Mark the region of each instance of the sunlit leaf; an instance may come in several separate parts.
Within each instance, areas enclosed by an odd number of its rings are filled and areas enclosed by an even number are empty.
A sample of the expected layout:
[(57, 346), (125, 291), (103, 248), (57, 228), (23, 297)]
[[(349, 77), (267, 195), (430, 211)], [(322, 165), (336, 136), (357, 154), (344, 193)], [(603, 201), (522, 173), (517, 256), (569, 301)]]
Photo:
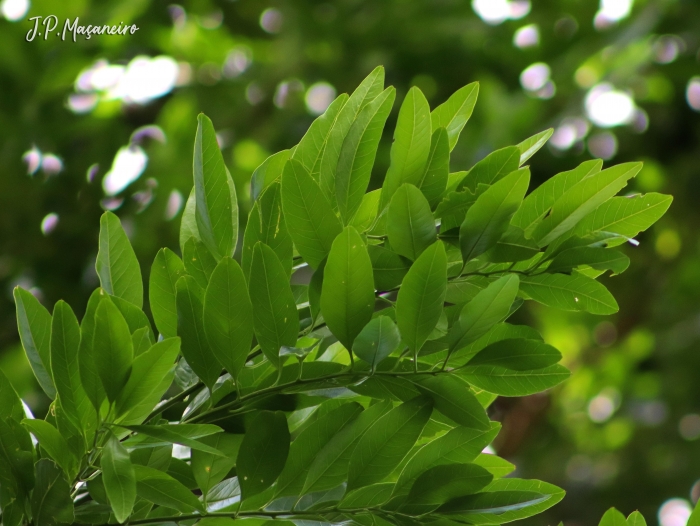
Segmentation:
[(455, 146), (461, 132), (472, 113), (478, 96), (479, 86), (478, 81), (465, 86), (458, 90), (445, 102), (433, 110), (431, 114), (432, 129), (435, 130), (443, 126), (447, 131), (449, 140), (450, 152)]
[(523, 277), (521, 281), (521, 288), (531, 299), (548, 306), (570, 311), (585, 311), (594, 314), (605, 315), (617, 312), (619, 308), (614, 298), (602, 284), (575, 271), (571, 275), (561, 274), (543, 274)]
[(423, 251), (435, 241), (437, 237), (434, 219), (427, 200), (417, 187), (411, 184), (404, 184), (395, 191), (388, 209), (387, 233), (393, 250), (399, 254), (412, 260), (417, 259)]

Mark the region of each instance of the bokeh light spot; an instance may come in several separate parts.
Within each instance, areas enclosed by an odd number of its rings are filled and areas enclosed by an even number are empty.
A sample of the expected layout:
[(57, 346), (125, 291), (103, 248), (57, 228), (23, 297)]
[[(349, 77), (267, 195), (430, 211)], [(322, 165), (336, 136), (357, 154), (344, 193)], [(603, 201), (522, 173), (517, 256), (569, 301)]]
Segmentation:
[(680, 434), (685, 440), (692, 441), (700, 438), (700, 415), (696, 414), (687, 414), (680, 419), (678, 428)]
[(523, 49), (536, 46), (539, 44), (540, 36), (539, 29), (536, 24), (529, 24), (518, 29), (514, 34), (513, 41), (514, 46)]
[(55, 213), (50, 213), (44, 217), (41, 223), (41, 231), (45, 236), (49, 234), (57, 227), (59, 220), (59, 216)]
[(692, 109), (696, 111), (700, 111), (700, 76), (697, 76), (690, 79), (687, 86), (686, 93), (686, 98), (689, 105)]
[(661, 258), (669, 260), (674, 259), (679, 253), (682, 245), (680, 236), (676, 230), (670, 229), (664, 229), (659, 234), (656, 240), (655, 247), (657, 253)]
[(29, 0), (3, 0), (0, 6), (0, 14), (10, 21), (18, 21), (22, 19), (28, 11), (30, 6)]
[(317, 82), (309, 87), (305, 96), (305, 101), (307, 109), (312, 115), (319, 115), (323, 113), (336, 97), (336, 88), (327, 82)]
[(278, 9), (272, 8), (268, 8), (262, 12), (259, 23), (262, 29), (268, 33), (273, 34), (279, 33), (282, 28), (283, 22), (283, 15)]
[(660, 526), (686, 526), (692, 510), (690, 504), (687, 500), (679, 498), (673, 498), (664, 502), (659, 509), (658, 518)]
[(112, 196), (118, 194), (133, 182), (138, 179), (145, 169), (147, 164), (148, 158), (142, 148), (136, 145), (131, 145), (120, 148), (115, 157), (110, 171), (105, 176), (103, 180), (103, 189), (108, 196)]
[(585, 106), (588, 117), (592, 122), (598, 126), (607, 128), (630, 123), (634, 119), (636, 107), (630, 95), (622, 91), (614, 90), (610, 84), (603, 83), (591, 88), (586, 97), (585, 102)]
[(589, 151), (594, 157), (606, 160), (612, 159), (616, 155), (618, 147), (617, 139), (615, 135), (609, 132), (603, 132), (592, 135), (587, 142), (587, 146)]

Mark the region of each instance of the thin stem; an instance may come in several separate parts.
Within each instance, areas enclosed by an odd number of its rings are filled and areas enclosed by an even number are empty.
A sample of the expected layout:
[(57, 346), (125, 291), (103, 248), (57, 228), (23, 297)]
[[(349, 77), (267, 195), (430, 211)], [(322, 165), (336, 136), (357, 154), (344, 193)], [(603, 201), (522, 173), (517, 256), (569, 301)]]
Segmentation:
[(159, 405), (151, 412), (143, 423), (147, 424), (154, 418), (166, 410), (176, 405), (205, 385), (200, 381), (169, 399), (160, 405)]

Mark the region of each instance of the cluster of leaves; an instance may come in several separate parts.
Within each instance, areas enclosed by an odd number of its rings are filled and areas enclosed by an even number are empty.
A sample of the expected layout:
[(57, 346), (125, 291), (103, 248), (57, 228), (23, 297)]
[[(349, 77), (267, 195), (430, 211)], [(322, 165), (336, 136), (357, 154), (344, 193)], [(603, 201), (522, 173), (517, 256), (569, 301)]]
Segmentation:
[(59, 300), (51, 315), (27, 290), (15, 289), (19, 335), (37, 379), (53, 403), (45, 420), (25, 419), (21, 402), (5, 378), (0, 379), (0, 500), (3, 525), (128, 522), (134, 524), (230, 519), (378, 523), (500, 524), (536, 514), (559, 502), (565, 492), (541, 481), (504, 478), (514, 467), (498, 456), (482, 453), (501, 429), (486, 413), (496, 396), (523, 396), (550, 389), (569, 376), (559, 353), (530, 328), (504, 321), (528, 299), (563, 309), (609, 314), (618, 310), (614, 298), (595, 278), (607, 271), (622, 272), (630, 261), (616, 248), (655, 222), (669, 206), (670, 198), (656, 194), (614, 197), (641, 168), (638, 162), (603, 169), (598, 160), (557, 175), (528, 195), (529, 168), (521, 166), (550, 138), (551, 130), (493, 153), (466, 171), (449, 173), (449, 156), (476, 103), (478, 84), (465, 86), (432, 111), (420, 90), (412, 87), (401, 106), (391, 149), (391, 165), (380, 189), (367, 192), (378, 144), (395, 95), (392, 87), (384, 89), (384, 69), (376, 68), (351, 95), (339, 96), (293, 149), (272, 155), (252, 175), (254, 206), (241, 230), (235, 186), (221, 156), (212, 122), (201, 114), (194, 147), (194, 186), (183, 215), (180, 237), (182, 259), (167, 247), (157, 253), (149, 277), (149, 303), (158, 339), (143, 308), (143, 283), (138, 262), (118, 218), (109, 212), (102, 215), (96, 269), (102, 286), (93, 293), (80, 324), (69, 305)]

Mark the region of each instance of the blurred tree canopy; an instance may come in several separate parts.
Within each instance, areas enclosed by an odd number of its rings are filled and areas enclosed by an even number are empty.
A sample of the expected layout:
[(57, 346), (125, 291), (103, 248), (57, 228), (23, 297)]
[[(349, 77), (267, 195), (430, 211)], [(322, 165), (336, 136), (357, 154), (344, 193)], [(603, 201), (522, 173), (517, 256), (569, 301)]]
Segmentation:
[[(545, 128), (555, 128), (550, 145), (531, 160), (535, 184), (590, 157), (646, 163), (629, 192), (662, 191), (676, 196), (670, 212), (653, 229), (625, 249), (634, 262), (629, 273), (605, 281), (620, 302), (620, 314), (605, 320), (533, 307), (518, 315), (540, 326), (548, 342), (561, 349), (574, 377), (548, 396), (498, 400), (496, 410), (505, 427), (495, 445), (501, 454), (517, 458), (519, 476), (540, 478), (566, 488), (568, 497), (541, 520), (591, 523), (613, 504), (626, 513), (638, 508), (650, 519), (668, 498), (698, 500), (700, 475), (700, 393), (697, 389), (700, 281), (696, 225), (700, 224), (698, 162), (700, 124), (700, 4), (692, 0), (539, 0), (457, 0), (219, 1), (195, 0), (172, 4), (145, 0), (95, 1), (2, 0), (0, 27), (0, 256), (0, 365), (35, 412), (46, 411), (47, 403), (37, 389), (19, 347), (11, 291), (16, 283), (31, 289), (47, 306), (60, 299), (82, 306), (98, 281), (94, 269), (100, 215), (105, 208), (119, 213), (142, 263), (150, 262), (159, 246), (177, 247), (178, 218), (191, 186), (192, 140), (200, 110), (212, 117), (244, 210), (250, 206), (249, 183), (253, 170), (272, 152), (293, 146), (335, 94), (350, 91), (376, 64), (386, 66), (387, 83), (397, 86), (399, 102), (413, 84), (420, 87), (434, 107), (461, 86), (477, 79), (481, 85), (477, 108), (453, 154), (453, 171), (466, 170), (489, 151), (518, 142)], [(34, 23), (29, 17), (56, 15), (60, 32), (66, 19), (80, 18), (80, 24), (137, 24), (136, 34), (61, 38), (53, 33), (25, 40)], [(374, 179), (388, 167), (390, 136), (383, 137)], [(386, 129), (392, 131), (400, 104), (396, 104)]]

